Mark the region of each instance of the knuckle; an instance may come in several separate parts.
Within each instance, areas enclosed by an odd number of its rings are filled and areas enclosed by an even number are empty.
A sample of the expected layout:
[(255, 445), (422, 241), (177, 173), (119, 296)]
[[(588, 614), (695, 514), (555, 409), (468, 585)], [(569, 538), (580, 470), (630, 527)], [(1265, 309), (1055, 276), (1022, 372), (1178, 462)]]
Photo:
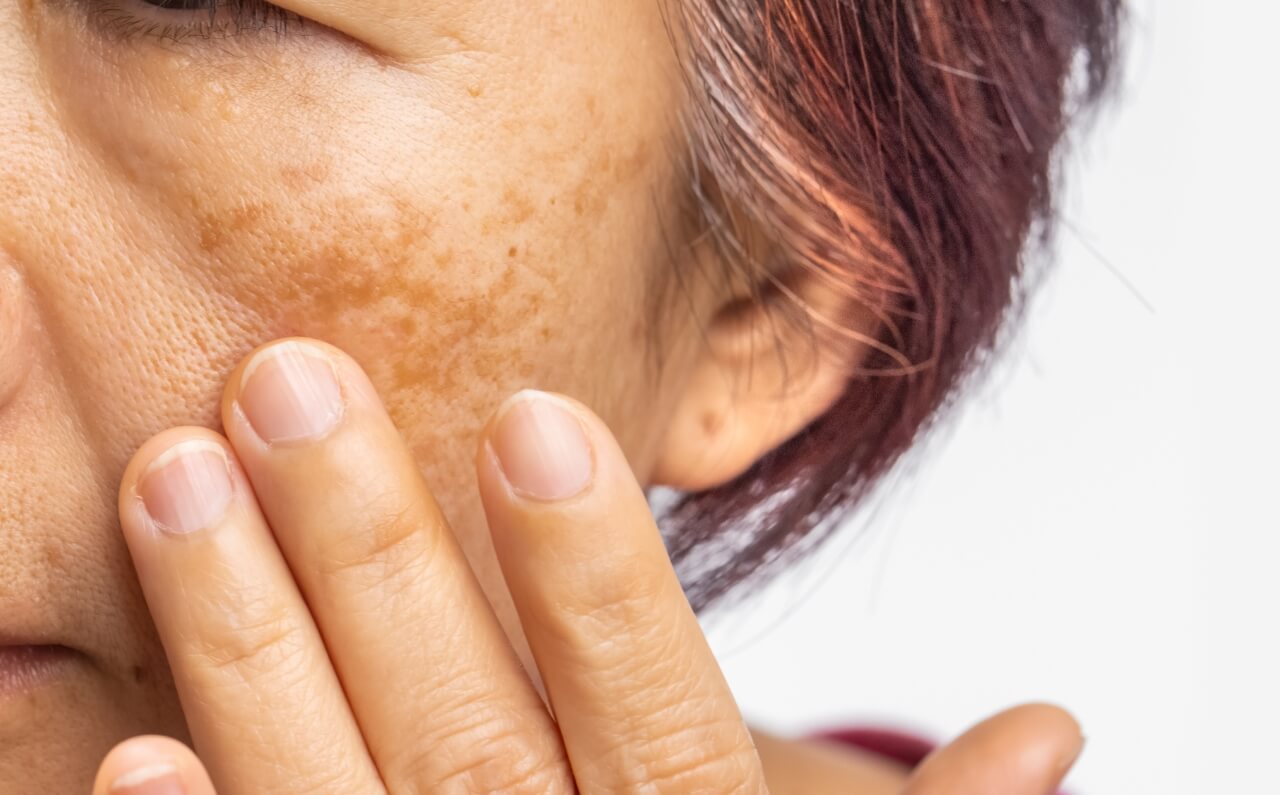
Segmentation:
[(300, 632), (286, 621), (281, 620), (239, 627), (238, 631), (207, 638), (198, 651), (201, 661), (213, 671), (238, 671), (249, 677), (263, 676), (287, 668), (301, 653), (302, 641)]
[(277, 676), (295, 666), (302, 656), (306, 641), (300, 628), (283, 609), (272, 609), (253, 619), (230, 625), (205, 627), (192, 644), (191, 653), (197, 666), (219, 676), (233, 674), (236, 679), (248, 681)]
[(339, 535), (320, 556), (320, 575), (325, 578), (339, 579), (358, 588), (379, 587), (392, 580), (414, 580), (423, 572), (435, 556), (440, 540), (440, 534), (433, 531), (434, 512), (424, 512), (421, 507), (404, 500), (391, 497), (381, 497), (368, 501), (355, 515), (359, 518), (353, 530)]
[(740, 720), (734, 719), (701, 720), (685, 721), (677, 728), (641, 739), (630, 737), (619, 738), (612, 750), (606, 755), (613, 769), (627, 771), (619, 791), (631, 793), (697, 792), (712, 795), (757, 795), (764, 791), (756, 749)]
[(561, 619), (557, 628), (566, 634), (565, 640), (576, 646), (585, 644), (595, 647), (620, 637), (632, 637), (636, 634), (667, 627), (666, 614), (656, 608), (668, 603), (669, 596), (662, 578), (624, 571), (613, 573), (610, 566), (608, 572), (590, 571), (566, 578), (561, 586), (562, 592), (556, 595)]
[(500, 792), (516, 795), (543, 795), (550, 792), (572, 791), (572, 781), (561, 746), (536, 739), (521, 728), (522, 720), (499, 709), (458, 709), (455, 714), (437, 721), (430, 737), (407, 745), (406, 756), (396, 762), (409, 793)]
[(277, 759), (270, 759), (263, 762), (279, 767), (287, 765), (290, 775), (281, 777), (282, 783), (267, 790), (251, 790), (264, 795), (349, 795), (367, 790), (367, 784), (359, 780), (356, 774), (349, 770), (324, 770), (304, 769), (299, 765)]

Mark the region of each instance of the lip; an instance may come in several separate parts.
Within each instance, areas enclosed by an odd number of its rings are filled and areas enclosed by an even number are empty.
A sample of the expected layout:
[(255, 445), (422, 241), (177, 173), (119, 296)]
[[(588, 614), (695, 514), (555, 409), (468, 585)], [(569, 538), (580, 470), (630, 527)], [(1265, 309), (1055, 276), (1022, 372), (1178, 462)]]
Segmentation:
[(83, 658), (82, 654), (68, 647), (55, 644), (26, 644), (18, 643), (0, 645), (0, 697), (21, 695), (45, 687), (66, 675), (70, 666)]

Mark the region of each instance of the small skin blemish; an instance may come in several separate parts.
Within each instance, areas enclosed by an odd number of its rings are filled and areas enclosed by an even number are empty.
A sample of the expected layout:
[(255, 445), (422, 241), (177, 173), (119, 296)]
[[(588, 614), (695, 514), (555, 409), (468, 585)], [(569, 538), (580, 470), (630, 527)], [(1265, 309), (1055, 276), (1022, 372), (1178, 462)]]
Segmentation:
[(63, 564), (65, 558), (63, 550), (58, 544), (49, 544), (44, 547), (44, 558), (47, 565), (52, 569), (60, 568)]
[(220, 214), (203, 214), (198, 220), (200, 235), (200, 245), (203, 251), (209, 252), (222, 247), (259, 223), (265, 214), (262, 204), (253, 203), (231, 209)]
[(535, 215), (535, 207), (528, 197), (519, 192), (515, 188), (509, 187), (503, 192), (503, 201), (510, 209), (510, 223), (524, 223)]
[(518, 249), (516, 246), (512, 246), (508, 249), (507, 256), (510, 258), (515, 258), (518, 253)]
[(418, 329), (418, 325), (415, 319), (410, 315), (401, 318), (395, 322), (395, 328), (397, 333), (404, 337), (409, 337), (415, 334)]
[(704, 412), (700, 418), (700, 424), (702, 432), (708, 437), (713, 436), (721, 429), (723, 423), (721, 414), (714, 412)]

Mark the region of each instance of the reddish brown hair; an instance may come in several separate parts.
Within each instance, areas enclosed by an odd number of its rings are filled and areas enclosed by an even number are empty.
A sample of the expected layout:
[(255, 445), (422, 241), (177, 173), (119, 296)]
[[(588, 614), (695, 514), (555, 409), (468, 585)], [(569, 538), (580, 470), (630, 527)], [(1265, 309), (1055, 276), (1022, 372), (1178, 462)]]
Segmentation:
[[(1121, 0), (675, 0), (695, 102), (689, 125), (707, 228), (725, 255), (767, 276), (798, 267), (842, 286), (851, 298), (875, 309), (883, 322), (872, 353), (835, 407), (732, 484), (682, 498), (661, 516), (672, 553), (695, 607), (706, 605), (749, 576), (822, 538), (935, 420), (962, 382), (986, 360), (1019, 296), (1028, 241), (1043, 240), (1051, 230), (1054, 153), (1070, 121), (1103, 93), (1114, 61)], [(784, 252), (779, 262), (755, 262), (729, 220), (737, 211), (752, 219)]]

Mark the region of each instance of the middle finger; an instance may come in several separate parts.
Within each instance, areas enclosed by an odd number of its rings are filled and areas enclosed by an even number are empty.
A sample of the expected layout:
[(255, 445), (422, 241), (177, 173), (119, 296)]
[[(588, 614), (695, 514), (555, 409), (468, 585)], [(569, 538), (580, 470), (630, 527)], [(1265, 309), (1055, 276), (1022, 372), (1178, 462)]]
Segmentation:
[(406, 446), (365, 375), (350, 358), (324, 343), (295, 339), (273, 343), (255, 352), (231, 375), (223, 402), (223, 424), (314, 617), (373, 756), (391, 792), (452, 790), (554, 793), (573, 791), (558, 732), (508, 642)]

